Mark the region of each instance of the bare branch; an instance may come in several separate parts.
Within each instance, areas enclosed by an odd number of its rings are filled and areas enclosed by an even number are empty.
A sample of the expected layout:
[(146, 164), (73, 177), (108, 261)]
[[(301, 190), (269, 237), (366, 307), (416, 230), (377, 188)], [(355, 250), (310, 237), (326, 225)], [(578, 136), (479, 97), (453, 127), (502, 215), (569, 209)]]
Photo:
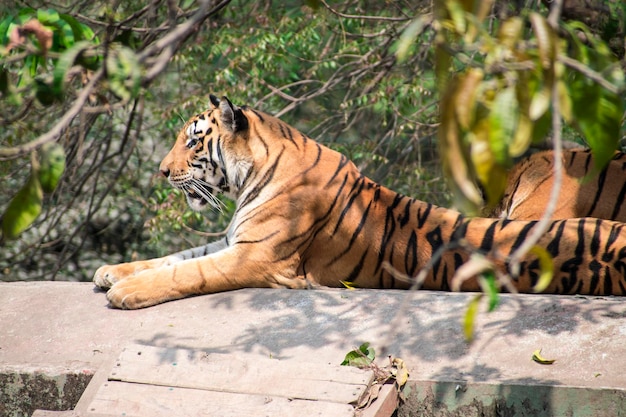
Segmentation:
[[(145, 86), (151, 83), (165, 68), (180, 45), (195, 29), (198, 24), (227, 5), (231, 0), (222, 0), (210, 9), (210, 1), (205, 0), (190, 19), (178, 26), (162, 38), (151, 44), (137, 56), (140, 62), (145, 62), (155, 54), (159, 54), (143, 79), (141, 83)], [(30, 152), (48, 142), (55, 141), (70, 124), (76, 115), (80, 113), (89, 97), (95, 90), (97, 84), (104, 76), (104, 69), (100, 68), (94, 74), (89, 82), (77, 97), (72, 106), (55, 125), (52, 129), (31, 142), (10, 148), (0, 148), (0, 161), (14, 159)], [(105, 111), (111, 108), (108, 105), (100, 108)]]
[(599, 73), (578, 61), (563, 54), (559, 54), (558, 61), (562, 63), (568, 67), (577, 71), (584, 75), (586, 77), (596, 82), (608, 91), (614, 94), (621, 94), (621, 89), (607, 80)]
[(332, 8), (328, 4), (325, 0), (321, 0), (322, 4), (331, 12), (336, 15), (343, 18), (354, 19), (368, 20), (381, 21), (404, 22), (412, 19), (409, 17), (400, 18), (392, 17), (378, 16), (356, 15), (351, 15), (342, 13)]
[(551, 27), (556, 30), (558, 27), (558, 23), (561, 15), (563, 4), (563, 0), (554, 0), (547, 20)]
[(192, 17), (184, 23), (178, 26), (161, 39), (151, 44), (138, 55), (139, 62), (144, 63), (154, 55), (159, 54), (156, 58), (152, 66), (147, 72), (141, 83), (145, 86), (153, 81), (156, 76), (160, 74), (169, 62), (181, 43), (195, 30), (196, 26), (210, 16), (216, 13), (228, 4), (232, 0), (222, 0), (208, 11), (209, 1), (206, 0), (201, 2), (200, 7)]

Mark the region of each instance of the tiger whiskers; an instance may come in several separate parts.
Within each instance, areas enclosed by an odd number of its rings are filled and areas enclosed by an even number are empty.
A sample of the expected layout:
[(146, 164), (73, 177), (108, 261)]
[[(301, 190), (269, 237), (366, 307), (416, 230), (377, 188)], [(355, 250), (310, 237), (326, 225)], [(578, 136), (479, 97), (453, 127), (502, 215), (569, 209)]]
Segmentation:
[(189, 189), (199, 195), (207, 201), (211, 206), (217, 210), (222, 214), (224, 213), (223, 209), (224, 203), (219, 199), (211, 192), (214, 188), (214, 187), (207, 183), (201, 180), (195, 178), (191, 178), (188, 185), (185, 189)]

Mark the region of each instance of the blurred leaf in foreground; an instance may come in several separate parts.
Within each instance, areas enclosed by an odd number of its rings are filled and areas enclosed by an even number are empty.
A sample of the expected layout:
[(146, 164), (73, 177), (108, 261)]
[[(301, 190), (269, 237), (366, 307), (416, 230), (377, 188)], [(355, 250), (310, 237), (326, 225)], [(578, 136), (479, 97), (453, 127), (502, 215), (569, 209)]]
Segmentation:
[(49, 193), (54, 191), (65, 168), (65, 153), (63, 147), (56, 143), (49, 143), (42, 146), (40, 154), (39, 181), (44, 192)]
[(18, 192), (13, 198), (9, 204), (3, 216), (2, 223), (2, 228), (3, 236), (7, 239), (14, 239), (31, 225), (41, 212), (43, 195), (42, 187), (39, 181), (36, 169), (33, 169), (28, 181)]

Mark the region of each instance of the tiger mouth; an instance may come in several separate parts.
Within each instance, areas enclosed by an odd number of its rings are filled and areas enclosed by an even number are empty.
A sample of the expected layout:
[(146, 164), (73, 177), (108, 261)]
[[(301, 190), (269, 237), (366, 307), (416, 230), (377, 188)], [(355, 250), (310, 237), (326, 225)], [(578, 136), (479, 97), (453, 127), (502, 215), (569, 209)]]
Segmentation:
[(202, 206), (208, 205), (209, 201), (192, 189), (187, 189), (189, 190), (185, 190), (187, 198), (190, 200), (188, 201), (193, 201), (197, 204), (199, 204)]
[(211, 206), (221, 212), (223, 203), (216, 197), (216, 188), (212, 185), (202, 180), (194, 178), (190, 178), (185, 181), (174, 181), (170, 178), (170, 184), (183, 192), (190, 207), (194, 210), (204, 210), (207, 206)]

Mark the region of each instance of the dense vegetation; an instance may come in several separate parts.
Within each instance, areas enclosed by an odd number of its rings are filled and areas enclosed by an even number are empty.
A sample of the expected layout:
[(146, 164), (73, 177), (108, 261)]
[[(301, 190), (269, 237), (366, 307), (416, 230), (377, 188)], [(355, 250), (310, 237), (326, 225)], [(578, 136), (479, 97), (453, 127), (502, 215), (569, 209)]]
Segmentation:
[[(623, 71), (624, 9), (619, 1), (596, 1), (604, 19), (591, 20), (593, 31), (577, 24), (558, 31), (547, 22), (548, 10), (532, 1), (526, 9), (521, 2), (476, 2), (482, 9), (470, 1), (447, 1), (432, 10), (432, 2), (302, 1), (228, 1), (154, 0), (147, 4), (135, 1), (32, 1), (0, 6), (0, 176), (1, 180), (0, 207), (4, 230), (0, 248), (0, 278), (8, 280), (41, 279), (89, 280), (98, 265), (160, 255), (207, 240), (201, 231), (220, 231), (228, 224), (228, 213), (193, 213), (185, 207), (184, 199), (158, 176), (158, 165), (185, 119), (207, 107), (208, 94), (227, 95), (235, 104), (247, 104), (274, 114), (318, 140), (345, 153), (371, 177), (399, 191), (438, 204), (465, 207), (462, 183), (446, 191), (437, 146), (442, 141), (466, 144), (486, 141), (490, 150), (479, 158), (443, 148), (445, 157), (469, 166), (467, 178), (482, 181), (488, 193), (501, 185), (489, 183), (534, 141), (542, 141), (550, 128), (551, 88), (569, 88), (571, 113), (559, 112), (567, 122), (586, 114), (580, 103), (599, 100), (607, 120), (597, 143), (588, 143), (601, 153), (612, 152), (623, 132)], [(586, 125), (564, 128), (569, 139), (585, 141)], [(450, 108), (469, 96), (464, 112), (440, 113), (440, 99)], [(521, 139), (513, 133), (526, 122), (543, 126)], [(497, 144), (482, 133), (489, 122), (501, 127)], [(555, 69), (560, 56), (580, 62), (580, 68)], [(575, 10), (565, 5), (563, 16), (585, 21), (585, 15), (565, 16)], [(532, 97), (547, 94), (546, 101), (535, 104), (530, 117)], [(440, 121), (449, 127), (441, 137)], [(525, 99), (518, 98), (521, 90), (530, 91)], [(499, 107), (503, 103), (515, 103), (515, 107)], [(571, 39), (565, 48), (559, 39)], [(582, 32), (587, 38), (573, 42)]]

